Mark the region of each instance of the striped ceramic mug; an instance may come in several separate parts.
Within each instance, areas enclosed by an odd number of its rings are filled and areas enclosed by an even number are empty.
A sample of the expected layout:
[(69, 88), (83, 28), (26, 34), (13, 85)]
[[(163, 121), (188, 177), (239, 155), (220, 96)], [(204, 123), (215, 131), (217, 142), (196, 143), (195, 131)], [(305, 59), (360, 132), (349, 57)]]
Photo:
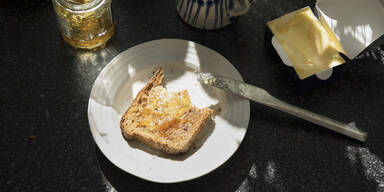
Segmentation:
[(176, 8), (180, 16), (184, 21), (193, 26), (202, 29), (216, 29), (221, 28), (233, 22), (236, 17), (243, 14), (247, 13), (249, 9), (255, 0), (176, 0)]

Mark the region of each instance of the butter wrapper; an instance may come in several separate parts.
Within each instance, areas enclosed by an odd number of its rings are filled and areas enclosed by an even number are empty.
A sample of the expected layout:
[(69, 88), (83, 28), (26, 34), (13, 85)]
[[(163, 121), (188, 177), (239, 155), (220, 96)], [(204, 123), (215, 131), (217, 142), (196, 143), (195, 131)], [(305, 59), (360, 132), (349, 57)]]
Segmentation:
[[(331, 30), (341, 44), (344, 49), (341, 51), (351, 59), (353, 59), (378, 38), (384, 34), (384, 0), (317, 0), (314, 14), (317, 14), (317, 18), (326, 28)], [(303, 78), (296, 74), (300, 81), (327, 81), (331, 79), (335, 79), (333, 76), (337, 75), (342, 69), (344, 64), (330, 65), (331, 67), (321, 71), (311, 76)], [(278, 40), (274, 35), (271, 39), (271, 43), (284, 64), (292, 68), (292, 63)]]

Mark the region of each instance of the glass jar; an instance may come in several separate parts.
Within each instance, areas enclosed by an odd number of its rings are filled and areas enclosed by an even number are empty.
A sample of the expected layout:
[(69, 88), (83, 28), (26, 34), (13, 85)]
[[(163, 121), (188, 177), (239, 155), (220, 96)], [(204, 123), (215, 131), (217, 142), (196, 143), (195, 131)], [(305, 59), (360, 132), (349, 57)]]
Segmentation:
[(111, 37), (114, 33), (115, 29), (115, 24), (111, 9), (111, 4), (112, 0), (52, 0), (56, 15), (61, 35), (66, 42), (75, 47), (88, 49), (92, 49), (104, 45)]

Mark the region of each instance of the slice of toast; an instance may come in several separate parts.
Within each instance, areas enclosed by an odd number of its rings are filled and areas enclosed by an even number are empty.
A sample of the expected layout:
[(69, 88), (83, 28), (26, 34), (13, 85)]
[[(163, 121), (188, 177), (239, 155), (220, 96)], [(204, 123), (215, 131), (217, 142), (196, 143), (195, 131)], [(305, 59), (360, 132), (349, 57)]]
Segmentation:
[(170, 154), (176, 154), (188, 151), (197, 136), (211, 118), (214, 111), (208, 108), (200, 109), (192, 105), (187, 91), (171, 92), (167, 91), (161, 84), (164, 77), (163, 73), (163, 69), (159, 69), (147, 84), (140, 91), (132, 102), (127, 110), (123, 115), (120, 124), (123, 136), (128, 140), (135, 139), (163, 152)]

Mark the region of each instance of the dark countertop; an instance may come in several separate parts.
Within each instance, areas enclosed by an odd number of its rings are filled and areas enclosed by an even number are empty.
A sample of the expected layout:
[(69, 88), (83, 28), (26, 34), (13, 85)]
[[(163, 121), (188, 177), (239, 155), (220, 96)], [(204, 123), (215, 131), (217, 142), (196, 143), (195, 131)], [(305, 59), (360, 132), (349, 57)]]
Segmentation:
[[(1, 109), (0, 124), (1, 141), (0, 150), (0, 191), (115, 191), (200, 191), (384, 191), (384, 126), (384, 52), (381, 48), (384, 38), (379, 39), (351, 64), (347, 67), (341, 80), (306, 92), (297, 92), (294, 83), (282, 69), (280, 61), (264, 45), (265, 23), (275, 17), (308, 5), (313, 7), (315, 1), (293, 0), (258, 0), (255, 7), (246, 15), (241, 17), (233, 24), (223, 29), (212, 31), (203, 31), (188, 26), (179, 19), (174, 7), (174, 1), (154, 0), (113, 0), (113, 11), (117, 21), (117, 32), (104, 49), (93, 52), (72, 49), (61, 40), (57, 27), (54, 12), (50, 1), (37, 0), (33, 1), (19, 0), (0, 3), (0, 21), (2, 25), (0, 32), (0, 77)], [(357, 125), (369, 132), (369, 140), (363, 144), (326, 130), (312, 124), (252, 102), (250, 124), (245, 138), (238, 150), (227, 162), (209, 174), (191, 181), (174, 184), (158, 184), (143, 180), (122, 171), (107, 160), (94, 143), (87, 120), (87, 104), (93, 82), (104, 66), (117, 54), (139, 43), (161, 38), (177, 38), (191, 40), (211, 48), (223, 55), (238, 69), (246, 82), (265, 88), (277, 97), (288, 102), (344, 122), (356, 121)]]

